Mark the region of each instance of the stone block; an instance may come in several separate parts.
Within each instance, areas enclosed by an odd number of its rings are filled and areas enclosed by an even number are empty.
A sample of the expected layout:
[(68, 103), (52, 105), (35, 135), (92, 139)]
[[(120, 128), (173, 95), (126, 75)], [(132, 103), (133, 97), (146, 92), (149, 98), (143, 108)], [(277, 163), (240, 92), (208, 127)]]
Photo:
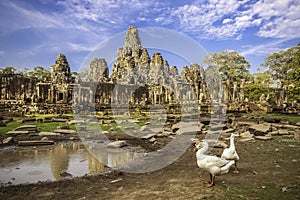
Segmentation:
[(28, 131), (10, 131), (5, 134), (7, 135), (16, 135), (27, 134), (31, 133)]
[(264, 124), (259, 124), (251, 125), (249, 128), (250, 133), (254, 134), (256, 136), (261, 136), (265, 135), (269, 132), (271, 131), (271, 125), (268, 123), (262, 123)]
[(279, 129), (278, 132), (279, 135), (289, 135), (289, 133), (287, 129)]
[(60, 133), (50, 132), (41, 132), (37, 134), (40, 136), (60, 136), (61, 134)]
[(13, 130), (15, 131), (22, 131), (37, 132), (38, 130), (38, 129), (36, 125), (25, 125), (23, 126), (17, 127), (17, 128)]
[(126, 146), (127, 146), (127, 145), (126, 141), (122, 140), (118, 140), (120, 141), (115, 141), (108, 144), (107, 147), (110, 148), (120, 148)]
[(8, 144), (13, 142), (13, 137), (8, 137), (4, 139), (3, 139), (2, 143), (4, 144)]
[(74, 134), (77, 132), (75, 130), (61, 129), (57, 129), (53, 131), (54, 133), (67, 134)]
[(141, 137), (143, 139), (147, 140), (151, 138), (157, 136), (155, 135), (157, 134), (151, 133), (146, 135)]
[(255, 139), (262, 140), (269, 140), (273, 139), (272, 136), (255, 136)]

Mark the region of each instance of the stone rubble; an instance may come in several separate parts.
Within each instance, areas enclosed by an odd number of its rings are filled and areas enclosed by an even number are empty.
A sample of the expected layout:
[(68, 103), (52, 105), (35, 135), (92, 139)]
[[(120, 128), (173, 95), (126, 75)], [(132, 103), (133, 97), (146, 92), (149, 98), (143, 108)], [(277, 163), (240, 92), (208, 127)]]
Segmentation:
[(52, 131), (55, 133), (66, 134), (74, 134), (77, 132), (75, 130), (61, 129), (57, 129)]
[(60, 136), (61, 134), (62, 133), (48, 132), (41, 132), (37, 134), (40, 136)]
[(31, 133), (36, 132), (38, 132), (38, 129), (36, 125), (23, 125), (25, 126), (16, 127), (18, 128), (14, 129), (14, 131), (27, 131)]
[(262, 123), (264, 124), (258, 124), (252, 125), (249, 127), (249, 131), (256, 136), (262, 136), (266, 134), (271, 131), (271, 124), (267, 123)]
[(8, 137), (4, 139), (3, 139), (2, 143), (4, 144), (8, 144), (13, 142), (13, 137)]
[(126, 146), (127, 146), (127, 142), (124, 140), (118, 140), (120, 141), (115, 141), (108, 144), (107, 145), (108, 148), (120, 148)]
[[(209, 134), (217, 136), (219, 135), (217, 143), (210, 141), (210, 145), (216, 148), (226, 148), (228, 145), (228, 139), (231, 133), (238, 135), (237, 140), (241, 142), (253, 142), (256, 140), (270, 140), (277, 136), (287, 140), (300, 140), (300, 130), (298, 126), (287, 124), (269, 123), (262, 121), (258, 124), (253, 122), (249, 123), (243, 119), (244, 121), (240, 124), (238, 119), (236, 129), (230, 128), (232, 125), (226, 126), (228, 125), (223, 126), (220, 124), (215, 124), (210, 127), (201, 123), (189, 122), (182, 123), (182, 122), (173, 123), (167, 122), (164, 126), (152, 125), (151, 122), (146, 125), (142, 126), (138, 129), (136, 129), (141, 120), (133, 120), (130, 123), (135, 123), (136, 127), (129, 126), (125, 126), (125, 120), (122, 125), (104, 124), (110, 129), (107, 131), (103, 131), (103, 134), (108, 134), (118, 129), (130, 131), (133, 136), (138, 137), (151, 143), (155, 144), (160, 142), (160, 140), (164, 138), (173, 139), (181, 134), (189, 136), (192, 138), (196, 136), (196, 134)], [(11, 136), (6, 138), (1, 143), (6, 144), (13, 143), (14, 136), (24, 134), (30, 135), (31, 134), (42, 137), (59, 137), (66, 134), (71, 134), (70, 139), (74, 140), (79, 138), (74, 136), (76, 130), (64, 129), (58, 129), (46, 132), (38, 132), (38, 129), (36, 125), (24, 125), (26, 126), (21, 126), (12, 131), (7, 132), (6, 134)], [(107, 145), (107, 147), (120, 148), (127, 145), (126, 141), (121, 140), (119, 141), (115, 141)], [(82, 121), (73, 120), (72, 123), (81, 123)], [(142, 120), (146, 124), (147, 120), (146, 118)], [(107, 123), (116, 121), (110, 119)], [(28, 145), (31, 143), (27, 143), (23, 145)]]

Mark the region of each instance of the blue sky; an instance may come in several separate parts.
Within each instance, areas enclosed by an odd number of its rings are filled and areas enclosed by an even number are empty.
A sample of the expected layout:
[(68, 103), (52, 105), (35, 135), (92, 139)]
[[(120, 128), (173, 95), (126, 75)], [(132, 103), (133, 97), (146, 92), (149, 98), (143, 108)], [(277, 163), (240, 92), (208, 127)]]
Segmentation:
[[(126, 0), (89, 0), (85, 1), (75, 0), (58, 1), (46, 0), (0, 0), (0, 67), (9, 66), (27, 67), (32, 68), (39, 65), (47, 68), (54, 63), (59, 52), (65, 54), (73, 71), (78, 71), (86, 56), (104, 41), (122, 32), (126, 31), (129, 25), (133, 25), (139, 28), (158, 27), (170, 29), (184, 34), (191, 38), (204, 48), (208, 53), (219, 52), (225, 49), (235, 50), (244, 55), (251, 65), (251, 72), (255, 72), (267, 55), (296, 45), (300, 40), (300, 0), (263, 0), (259, 1), (249, 0), (202, 0), (188, 1), (174, 0), (158, 1)], [(171, 59), (169, 65), (176, 65), (180, 68), (181, 63)]]

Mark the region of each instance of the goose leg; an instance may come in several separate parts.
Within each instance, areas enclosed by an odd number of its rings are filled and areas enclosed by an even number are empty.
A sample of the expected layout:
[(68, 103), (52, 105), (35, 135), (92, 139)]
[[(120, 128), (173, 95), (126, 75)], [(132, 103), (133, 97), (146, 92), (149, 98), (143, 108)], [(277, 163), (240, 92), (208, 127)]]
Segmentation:
[(208, 174), (210, 175), (210, 180), (204, 183), (209, 184), (212, 182), (212, 174)]
[(215, 178), (215, 176), (211, 174), (210, 173), (211, 181), (209, 184), (208, 182), (206, 186), (209, 187), (207, 188), (214, 186)]
[(235, 168), (233, 172), (234, 173), (239, 173), (239, 170), (237, 168), (237, 161), (235, 161)]

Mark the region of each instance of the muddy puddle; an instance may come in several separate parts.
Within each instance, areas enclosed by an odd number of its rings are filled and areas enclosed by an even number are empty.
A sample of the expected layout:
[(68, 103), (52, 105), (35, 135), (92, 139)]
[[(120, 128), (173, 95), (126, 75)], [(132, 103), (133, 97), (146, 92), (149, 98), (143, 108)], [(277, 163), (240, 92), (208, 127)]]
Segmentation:
[(26, 147), (9, 147), (0, 149), (0, 185), (20, 184), (29, 183), (35, 183), (39, 181), (51, 181), (60, 180), (66, 178), (78, 177), (86, 175), (91, 175), (101, 173), (105, 173), (109, 168), (113, 168), (125, 165), (129, 162), (141, 156), (133, 151), (111, 148), (113, 149), (106, 149), (100, 154), (94, 155), (93, 151), (87, 150), (92, 148), (79, 142), (77, 143), (63, 143), (52, 146)]

